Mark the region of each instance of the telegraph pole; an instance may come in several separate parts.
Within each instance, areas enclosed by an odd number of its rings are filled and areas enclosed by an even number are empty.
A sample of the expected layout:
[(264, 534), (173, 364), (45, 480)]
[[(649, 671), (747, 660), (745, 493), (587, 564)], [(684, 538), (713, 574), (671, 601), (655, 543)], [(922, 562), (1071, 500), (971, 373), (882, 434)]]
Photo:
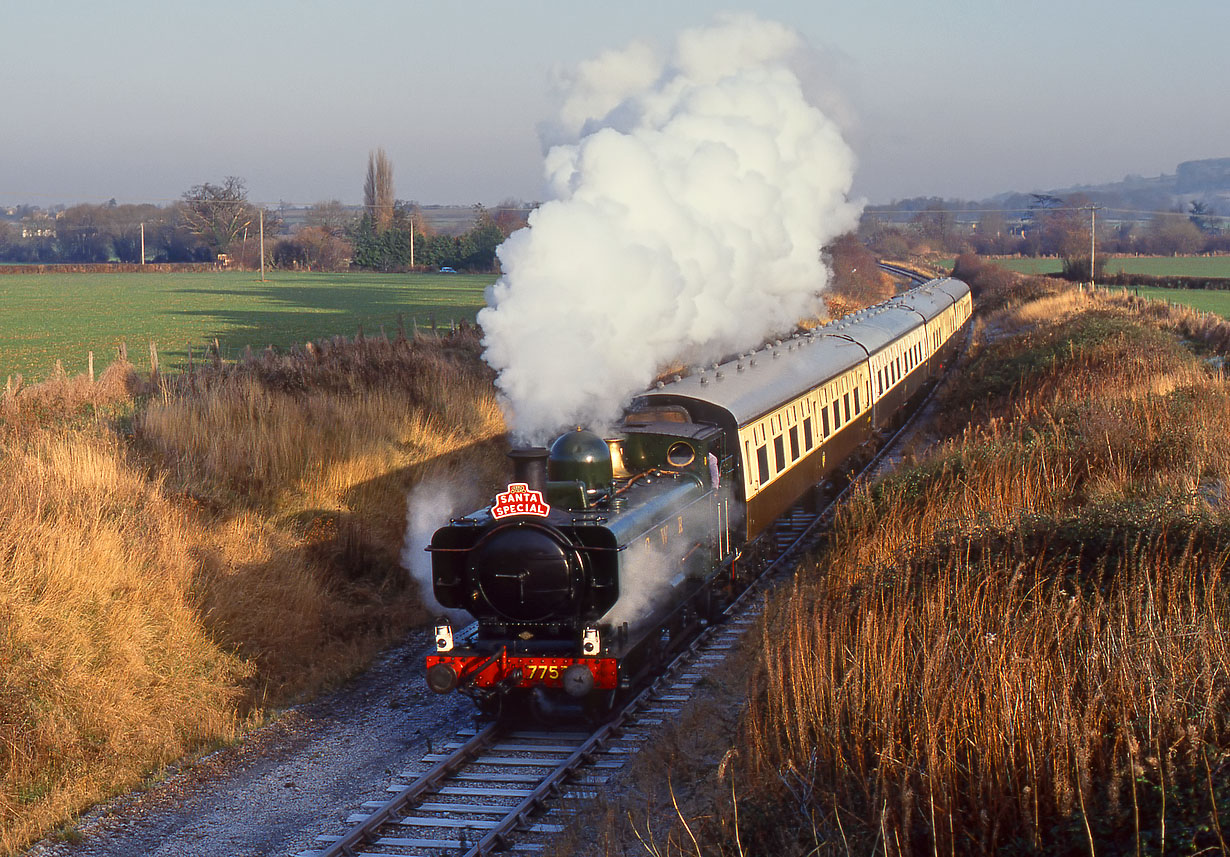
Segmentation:
[(1090, 248), (1091, 252), (1091, 258), (1090, 263), (1091, 267), (1090, 274), (1090, 279), (1091, 291), (1095, 284), (1095, 273), (1096, 269), (1095, 262), (1096, 213), (1096, 206), (1091, 204), (1090, 208), (1091, 220)]
[(260, 270), (261, 276), (260, 281), (265, 283), (265, 267), (264, 244), (263, 215), (263, 207), (259, 209), (260, 249)]
[(145, 265), (145, 235), (144, 224), (143, 221), (140, 225), (140, 264)]
[(410, 216), (409, 220), (410, 226), (410, 263), (412, 270), (414, 266), (415, 247), (414, 242), (415, 241), (413, 216)]

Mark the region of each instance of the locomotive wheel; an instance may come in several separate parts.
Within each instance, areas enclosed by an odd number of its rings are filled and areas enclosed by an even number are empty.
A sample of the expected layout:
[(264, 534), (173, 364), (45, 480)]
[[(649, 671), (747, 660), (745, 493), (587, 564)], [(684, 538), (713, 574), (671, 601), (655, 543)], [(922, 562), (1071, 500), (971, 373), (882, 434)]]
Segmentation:
[(476, 700), (480, 718), (484, 719), (497, 720), (502, 719), (505, 712), (505, 702), (506, 696), (503, 694), (492, 694)]

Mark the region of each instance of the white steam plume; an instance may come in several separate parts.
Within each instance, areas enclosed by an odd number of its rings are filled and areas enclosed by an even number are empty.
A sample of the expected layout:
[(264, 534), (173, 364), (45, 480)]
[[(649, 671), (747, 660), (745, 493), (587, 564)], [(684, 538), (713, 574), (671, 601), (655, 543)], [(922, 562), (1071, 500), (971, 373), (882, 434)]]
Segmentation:
[(407, 498), (407, 527), (401, 553), (401, 564), (411, 575), (419, 587), (421, 600), (425, 608), (435, 616), (445, 615), (457, 622), (469, 617), (465, 611), (443, 608), (435, 598), (433, 589), (431, 555), (426, 549), (430, 545), (433, 534), (439, 528), (448, 524), (451, 517), (472, 511), (477, 504), (474, 482), (459, 478), (451, 481), (442, 478), (425, 480), (412, 488)]
[(522, 440), (539, 442), (569, 424), (605, 425), (618, 417), (623, 404), (672, 362), (697, 363), (748, 348), (820, 311), (817, 296), (829, 282), (820, 247), (856, 225), (861, 206), (847, 200), (855, 161), (836, 124), (807, 102), (792, 65), (803, 46), (788, 28), (747, 14), (730, 14), (703, 28), (682, 33), (666, 63), (641, 44), (602, 56), (576, 69), (545, 163), (554, 198), (530, 214), (530, 228), (515, 232), (498, 250), (504, 274), (491, 290), (479, 320), (485, 333), (485, 359), (497, 370), (511, 429)]

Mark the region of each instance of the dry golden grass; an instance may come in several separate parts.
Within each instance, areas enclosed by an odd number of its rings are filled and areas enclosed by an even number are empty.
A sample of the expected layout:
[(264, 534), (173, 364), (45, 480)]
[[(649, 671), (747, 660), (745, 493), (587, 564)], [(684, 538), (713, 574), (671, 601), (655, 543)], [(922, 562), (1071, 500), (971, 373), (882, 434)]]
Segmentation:
[(77, 432), (46, 431), (6, 445), (0, 471), (6, 489), (0, 497), (0, 514), (6, 522), (0, 537), (0, 764), (4, 788), (0, 795), (0, 848), (6, 852), (79, 809), (82, 803), (139, 780), (147, 771), (204, 742), (233, 736), (249, 666), (216, 646), (194, 604), (196, 523), (167, 499), (161, 485), (128, 464), (114, 439)]
[(834, 828), (839, 813), (848, 836), (893, 853), (967, 853), (1100, 851), (1121, 854), (1158, 832), (1162, 818), (1161, 793), (1179, 784), (1190, 793), (1185, 804), (1169, 809), (1172, 835), (1191, 838), (1195, 822), (1207, 822), (1213, 794), (1201, 790), (1205, 761), (1224, 772), (1226, 670), (1230, 665), (1227, 637), (1226, 542), (1201, 545), (1192, 533), (1162, 531), (1129, 539), (1098, 557), (1068, 552), (1074, 545), (1015, 534), (901, 556), (893, 566), (829, 567), (824, 582), (803, 582), (772, 613), (770, 625), (787, 631), (763, 635), (761, 686), (767, 691), (753, 700), (747, 725), (754, 776), (771, 789), (795, 777), (811, 791), (804, 818), (761, 853), (798, 853), (799, 829)]
[(9, 853), (84, 808), (195, 748), (230, 739), (275, 706), (340, 681), (425, 617), (416, 589), (398, 560), (407, 527), (407, 494), (424, 475), (450, 474), (464, 459), (467, 477), (481, 488), (502, 471), (502, 418), (472, 330), (443, 340), (327, 342), (295, 355), (272, 355), (158, 379), (139, 378), (126, 364), (114, 365), (96, 382), (58, 377), (44, 385), (7, 392), (0, 401), (0, 509), (7, 523), (0, 546), (0, 853)]

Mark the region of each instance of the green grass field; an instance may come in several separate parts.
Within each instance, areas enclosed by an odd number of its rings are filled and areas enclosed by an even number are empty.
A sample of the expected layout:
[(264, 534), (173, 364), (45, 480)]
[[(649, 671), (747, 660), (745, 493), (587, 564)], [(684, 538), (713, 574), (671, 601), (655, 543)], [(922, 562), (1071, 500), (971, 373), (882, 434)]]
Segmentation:
[(1121, 270), (1126, 273), (1156, 276), (1230, 277), (1230, 256), (1215, 256), (1173, 257), (1112, 257), (1107, 260), (1106, 271), (1112, 274)]
[(121, 342), (127, 343), (129, 357), (137, 366), (149, 366), (149, 342), (155, 342), (164, 368), (183, 364), (190, 344), (196, 356), (216, 338), (228, 360), (241, 354), (246, 345), (256, 350), (271, 345), (279, 349), (336, 335), (355, 336), (361, 324), (367, 336), (395, 335), (399, 313), (403, 314), (408, 333), (415, 319), (421, 328), (463, 320), (472, 321), (484, 304), (484, 291), (495, 279), (494, 275), (436, 274), (323, 274), (271, 272), (264, 283), (252, 272), (166, 274), (17, 274), (0, 276), (0, 379), (19, 373), (30, 383), (50, 376), (58, 359), (70, 375), (87, 370), (89, 352), (94, 351), (96, 372), (112, 361)]
[[(1181, 289), (1145, 287), (1127, 287), (1128, 293), (1190, 307), (1199, 310), (1216, 314), (1230, 320), (1230, 291), (1221, 290)], [(1111, 287), (1112, 293), (1119, 290)]]
[[(1120, 271), (1131, 274), (1141, 274), (1155, 276), (1181, 276), (1230, 277), (1230, 256), (1171, 257), (1111, 257), (1107, 259), (1105, 271), (1110, 275)], [(1023, 257), (1017, 258), (991, 259), (995, 264), (1007, 269), (1027, 274), (1058, 274), (1062, 268), (1061, 259), (1050, 257)], [(941, 259), (941, 264), (951, 269), (954, 259)]]

